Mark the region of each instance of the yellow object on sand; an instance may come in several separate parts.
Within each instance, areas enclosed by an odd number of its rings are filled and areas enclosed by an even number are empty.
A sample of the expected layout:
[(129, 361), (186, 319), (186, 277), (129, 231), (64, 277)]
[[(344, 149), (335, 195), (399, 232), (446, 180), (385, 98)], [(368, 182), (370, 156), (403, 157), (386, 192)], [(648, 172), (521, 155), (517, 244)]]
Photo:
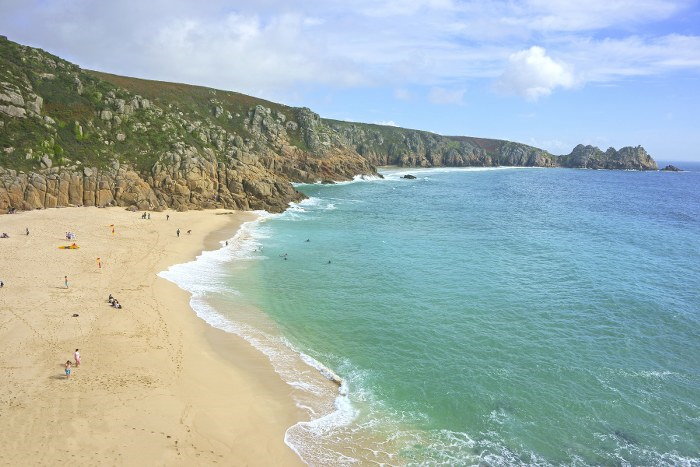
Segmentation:
[(78, 249), (79, 247), (77, 244), (73, 243), (73, 244), (66, 246), (60, 246), (57, 248), (62, 249)]

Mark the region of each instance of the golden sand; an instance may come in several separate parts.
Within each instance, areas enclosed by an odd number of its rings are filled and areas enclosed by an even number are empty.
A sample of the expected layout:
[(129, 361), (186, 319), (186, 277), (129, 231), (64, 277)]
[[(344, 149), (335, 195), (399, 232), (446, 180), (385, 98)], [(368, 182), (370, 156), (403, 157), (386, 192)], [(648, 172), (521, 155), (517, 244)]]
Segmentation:
[[(197, 318), (189, 306), (188, 294), (155, 274), (173, 264), (189, 261), (204, 249), (218, 248), (217, 241), (232, 237), (242, 222), (255, 219), (252, 213), (205, 211), (151, 213), (150, 221), (122, 208), (63, 208), (0, 216), (0, 233), (7, 232), (11, 238), (0, 239), (0, 278), (5, 284), (0, 293), (0, 465), (68, 464), (73, 465), (297, 465), (302, 462), (283, 442), (285, 430), (302, 417), (291, 398), (291, 388), (276, 375), (267, 359), (238, 337), (216, 330)], [(63, 366), (79, 347), (83, 363), (66, 379)], [(67, 231), (75, 232), (78, 249), (64, 250), (57, 247), (72, 244), (64, 239)], [(106, 301), (111, 292), (124, 307), (120, 310), (112, 308)], [(69, 288), (64, 287), (64, 276), (68, 276)]]

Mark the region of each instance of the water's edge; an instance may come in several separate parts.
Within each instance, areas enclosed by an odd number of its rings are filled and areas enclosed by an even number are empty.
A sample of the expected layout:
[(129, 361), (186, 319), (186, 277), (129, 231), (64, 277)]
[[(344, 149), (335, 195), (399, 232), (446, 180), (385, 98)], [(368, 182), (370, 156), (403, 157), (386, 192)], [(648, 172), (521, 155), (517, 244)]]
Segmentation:
[[(190, 294), (189, 304), (196, 316), (212, 327), (242, 338), (270, 361), (274, 370), (284, 382), (294, 388), (297, 407), (305, 410), (309, 415), (309, 419), (300, 421), (286, 430), (284, 437), (285, 444), (298, 455), (303, 462), (309, 464), (309, 457), (318, 447), (308, 446), (308, 434), (328, 424), (349, 424), (355, 416), (348, 397), (348, 389), (343, 379), (332, 370), (310, 356), (296, 349), (270, 321), (257, 328), (246, 322), (237, 322), (221, 313), (212, 303), (211, 295), (223, 292), (223, 285), (217, 281), (223, 265), (250, 259), (250, 254), (259, 247), (255, 237), (255, 231), (263, 223), (279, 215), (261, 211), (254, 211), (258, 219), (242, 223), (232, 237), (218, 242), (221, 247), (213, 250), (203, 250), (194, 260), (170, 266), (156, 275), (173, 283)], [(300, 373), (310, 375), (313, 382), (299, 381)], [(260, 318), (264, 319), (264, 312), (256, 310)], [(314, 401), (308, 401), (310, 395), (316, 396)]]

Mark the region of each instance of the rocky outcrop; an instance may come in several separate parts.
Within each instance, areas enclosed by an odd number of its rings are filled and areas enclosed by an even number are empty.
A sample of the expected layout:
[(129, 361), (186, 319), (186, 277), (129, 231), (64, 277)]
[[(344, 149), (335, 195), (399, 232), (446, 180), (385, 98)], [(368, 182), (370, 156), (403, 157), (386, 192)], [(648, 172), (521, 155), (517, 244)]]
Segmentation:
[(673, 165), (669, 164), (662, 169), (660, 170), (663, 171), (680, 172), (683, 170)]
[(192, 86), (153, 82), (83, 71), (78, 67), (42, 51), (0, 39), (0, 181), (0, 213), (12, 209), (32, 209), (61, 206), (132, 206), (139, 209), (194, 209), (207, 208), (262, 209), (277, 213), (304, 196), (289, 183), (349, 179), (358, 174), (376, 174), (375, 168), (352, 149), (315, 114), (308, 109), (295, 109), (239, 95)]
[(154, 166), (153, 173), (145, 177), (129, 166), (116, 163), (108, 169), (90, 168), (55, 168), (27, 174), (0, 168), (0, 213), (12, 208), (23, 210), (69, 206), (133, 206), (141, 210), (160, 210), (167, 208), (182, 210), (207, 208), (260, 209), (276, 212), (284, 210), (290, 201), (298, 201), (303, 197), (282, 177), (272, 177), (263, 169), (254, 170), (248, 167), (230, 167), (197, 157), (184, 159), (174, 153)]
[(607, 151), (603, 152), (598, 148), (590, 145), (586, 146), (580, 144), (574, 148), (572, 152), (568, 155), (560, 157), (559, 162), (561, 166), (566, 167), (598, 169), (645, 170), (658, 170), (657, 164), (641, 146), (633, 147), (626, 147), (622, 148), (618, 151), (611, 147)]

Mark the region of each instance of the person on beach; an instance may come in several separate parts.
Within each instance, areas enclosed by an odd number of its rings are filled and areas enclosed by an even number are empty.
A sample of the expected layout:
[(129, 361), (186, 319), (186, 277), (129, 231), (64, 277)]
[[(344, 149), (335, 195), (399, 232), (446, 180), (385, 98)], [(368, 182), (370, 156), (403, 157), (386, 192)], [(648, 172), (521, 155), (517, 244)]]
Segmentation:
[(176, 232), (178, 239), (180, 235), (180, 229), (178, 228)]
[(79, 367), (81, 362), (80, 357), (79, 349), (75, 349), (74, 355), (75, 365), (77, 367)]
[(1, 279), (0, 281), (0, 288), (3, 288), (4, 287), (4, 283)]
[(26, 231), (26, 235), (29, 236), (29, 230), (27, 226)]
[(168, 215), (170, 214), (166, 214), (166, 221), (168, 221), (170, 216)]
[(191, 234), (191, 230), (188, 230), (187, 233), (188, 235)]
[(66, 378), (69, 378), (71, 374), (71, 361), (69, 360), (67, 360), (65, 364), (65, 372)]
[(97, 261), (98, 269), (101, 269), (101, 259), (99, 256), (96, 261)]
[(70, 288), (69, 287), (68, 280), (67, 276), (64, 276), (64, 284), (66, 289)]
[(148, 213), (147, 218), (149, 221), (151, 218), (150, 213)]

